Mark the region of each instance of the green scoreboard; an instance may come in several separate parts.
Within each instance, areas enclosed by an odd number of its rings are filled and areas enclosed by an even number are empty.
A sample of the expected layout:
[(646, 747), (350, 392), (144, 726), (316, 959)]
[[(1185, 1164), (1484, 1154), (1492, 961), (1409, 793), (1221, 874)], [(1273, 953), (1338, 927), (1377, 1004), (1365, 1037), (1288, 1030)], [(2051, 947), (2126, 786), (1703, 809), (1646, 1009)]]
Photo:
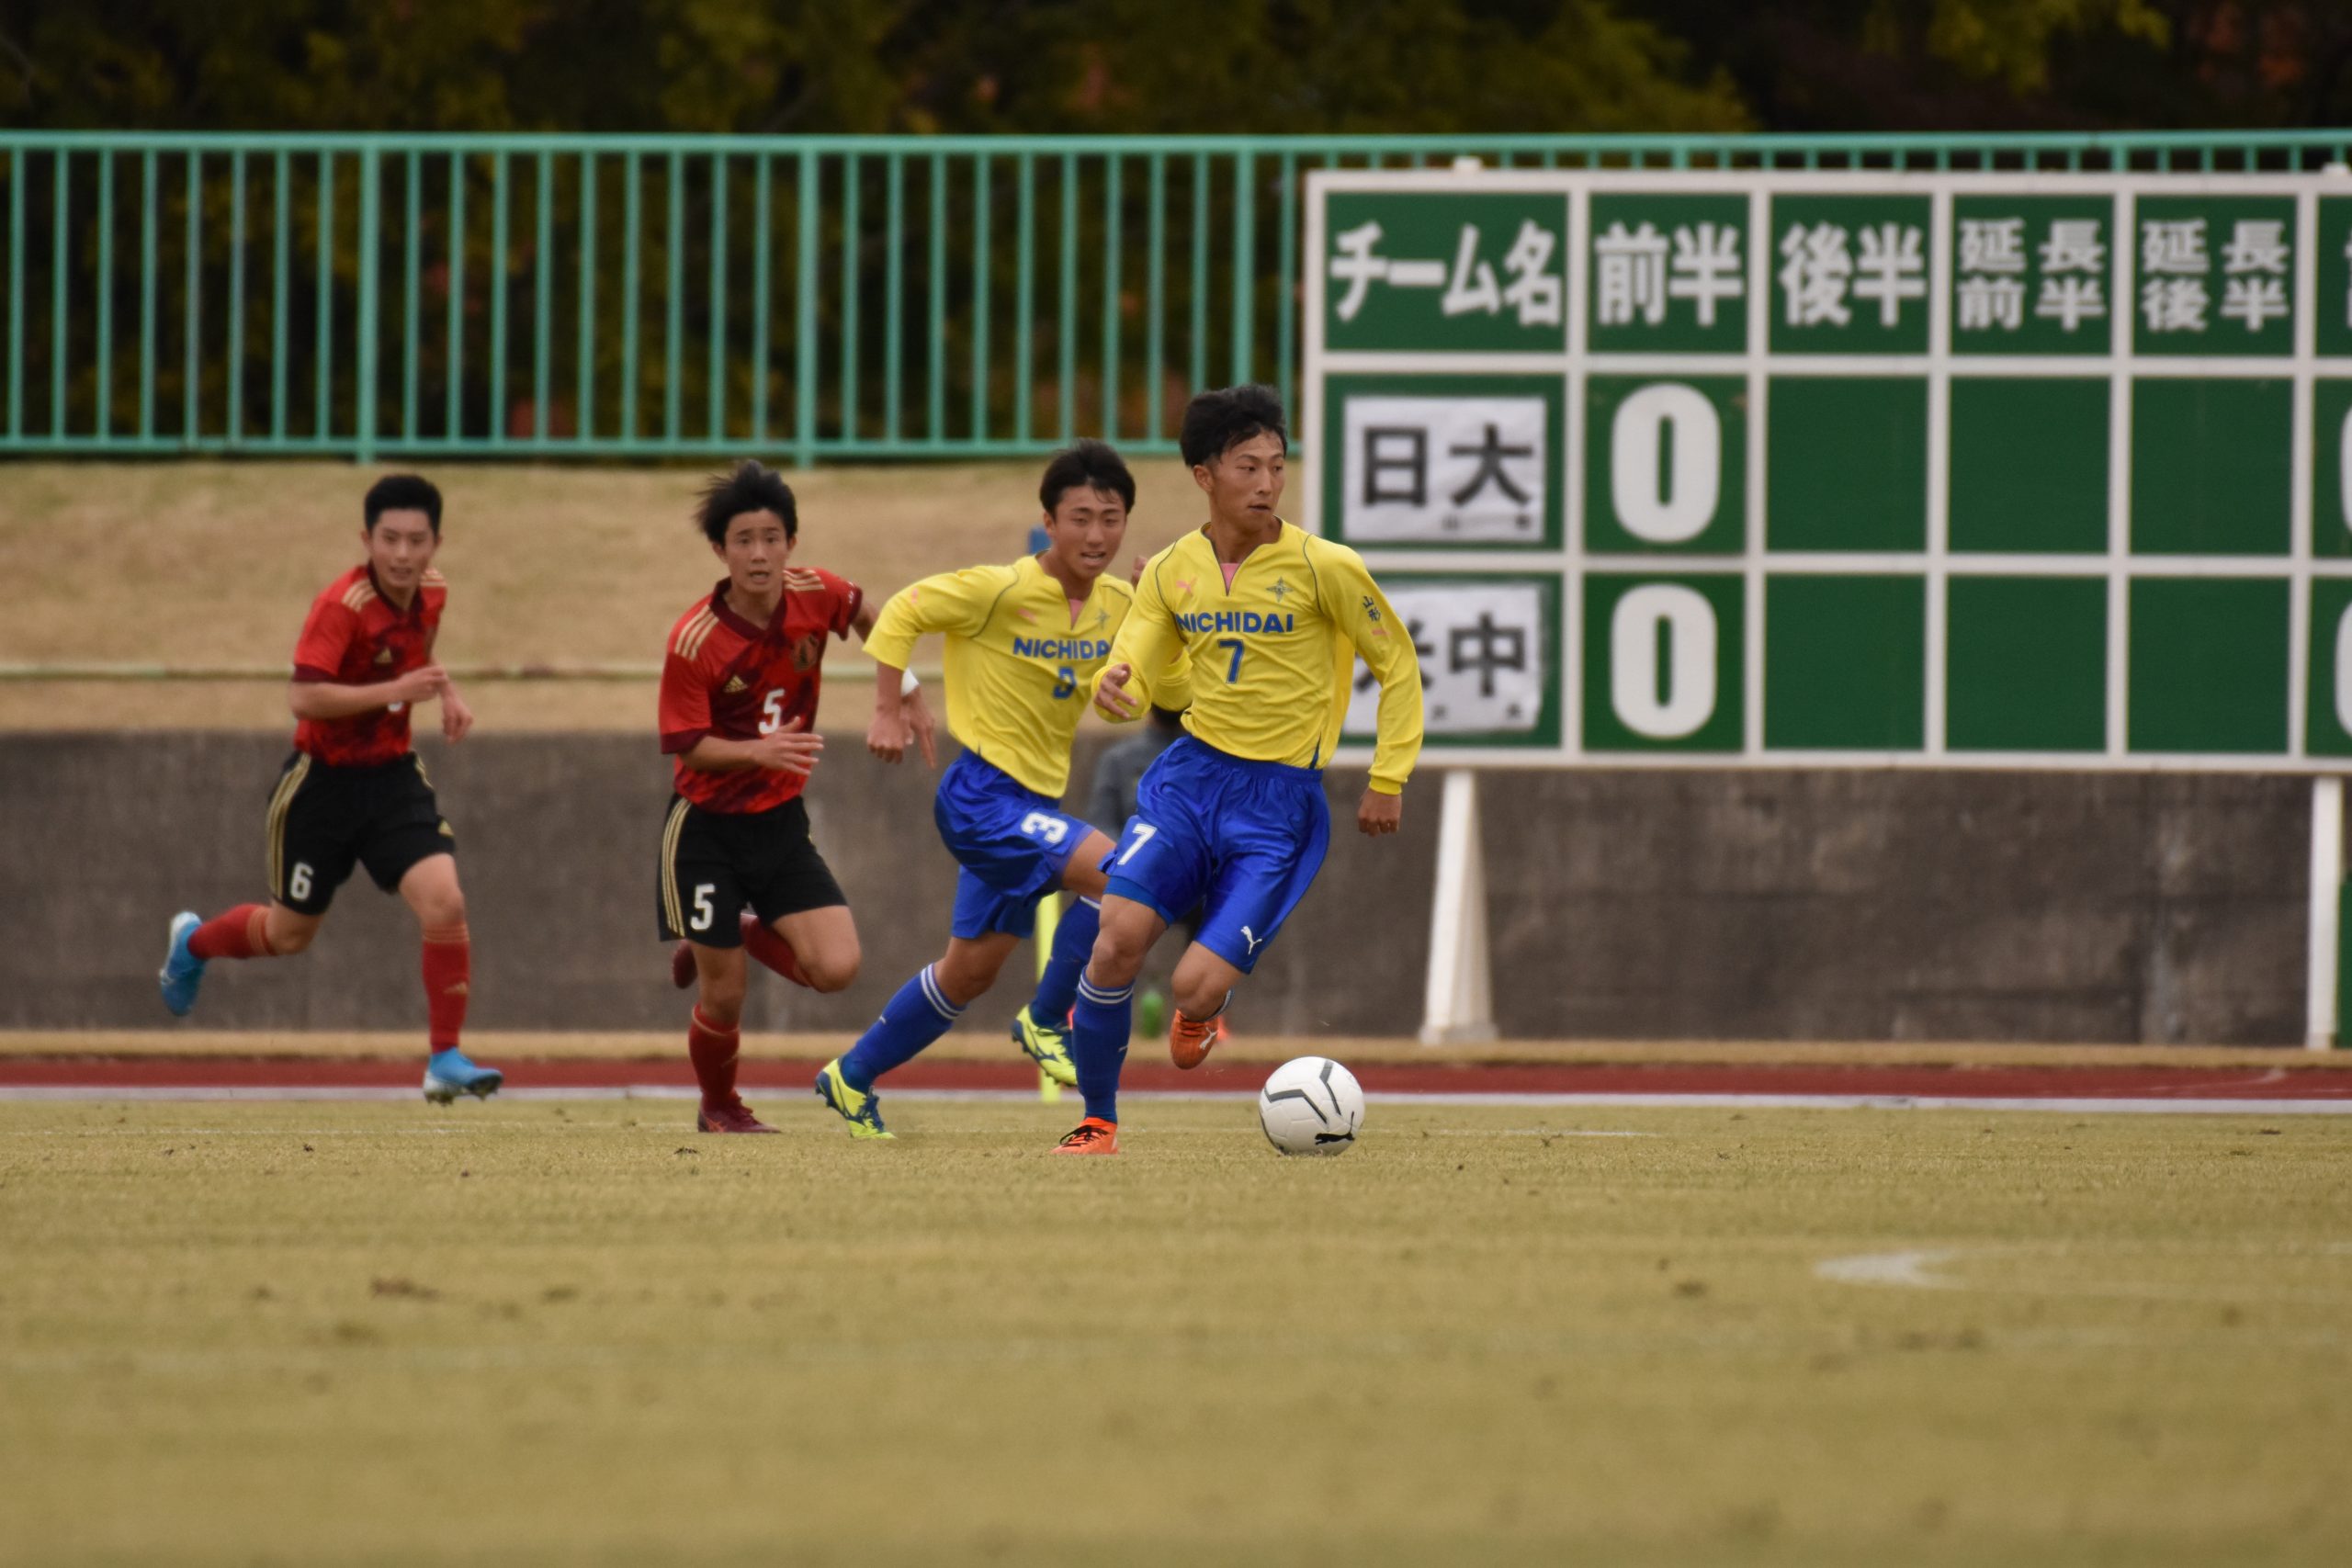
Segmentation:
[[(2352, 760), (2352, 177), (1343, 171), (1309, 175), (1301, 518), (1367, 555), (1414, 633), (1427, 683), (1429, 745), (1455, 762), (1966, 766), (2342, 772)], [(1360, 681), (1350, 736), (1369, 739), (1375, 690)]]

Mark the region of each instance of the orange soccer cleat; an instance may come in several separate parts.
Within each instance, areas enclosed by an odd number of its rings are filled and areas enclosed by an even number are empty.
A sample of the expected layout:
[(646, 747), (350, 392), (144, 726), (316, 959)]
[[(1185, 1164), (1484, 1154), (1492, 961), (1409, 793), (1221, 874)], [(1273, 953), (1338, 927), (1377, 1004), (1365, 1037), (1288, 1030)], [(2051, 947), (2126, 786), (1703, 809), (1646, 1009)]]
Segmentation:
[(1191, 1019), (1179, 1009), (1174, 1010), (1169, 1035), (1170, 1055), (1173, 1065), (1181, 1070), (1189, 1070), (1198, 1066), (1207, 1056), (1214, 1046), (1227, 1037), (1222, 1011), (1209, 1019), (1197, 1021)]
[(1119, 1154), (1115, 1124), (1099, 1118), (1088, 1117), (1060, 1141), (1052, 1152), (1058, 1155), (1107, 1156)]

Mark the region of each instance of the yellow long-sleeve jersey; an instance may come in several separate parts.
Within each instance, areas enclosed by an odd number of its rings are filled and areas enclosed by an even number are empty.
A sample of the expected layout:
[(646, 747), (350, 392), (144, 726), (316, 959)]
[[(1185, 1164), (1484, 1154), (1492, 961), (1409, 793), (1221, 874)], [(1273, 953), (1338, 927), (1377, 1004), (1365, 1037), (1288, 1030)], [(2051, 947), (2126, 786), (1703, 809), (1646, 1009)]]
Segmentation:
[(1135, 606), (1114, 640), (1107, 663), (1131, 666), (1128, 691), (1147, 702), (1173, 706), (1162, 691), (1170, 671), (1188, 671), (1192, 702), (1184, 725), (1201, 741), (1235, 757), (1313, 768), (1327, 764), (1339, 741), (1358, 654), (1381, 683), (1372, 788), (1400, 794), (1422, 744), (1421, 682), (1412, 642), (1356, 551), (1283, 523), (1276, 539), (1252, 550), (1227, 581), (1204, 529), (1193, 531), (1150, 559), (1138, 585)]
[(1092, 677), (1102, 666), (1135, 599), (1130, 584), (1107, 576), (1099, 579), (1074, 615), (1062, 585), (1030, 557), (1007, 565), (981, 566), (926, 578), (899, 592), (887, 602), (864, 646), (877, 663), (904, 670), (921, 636), (944, 633), (947, 724), (963, 745), (1032, 790), (1058, 799), (1067, 787), (1073, 735), (1090, 698)]

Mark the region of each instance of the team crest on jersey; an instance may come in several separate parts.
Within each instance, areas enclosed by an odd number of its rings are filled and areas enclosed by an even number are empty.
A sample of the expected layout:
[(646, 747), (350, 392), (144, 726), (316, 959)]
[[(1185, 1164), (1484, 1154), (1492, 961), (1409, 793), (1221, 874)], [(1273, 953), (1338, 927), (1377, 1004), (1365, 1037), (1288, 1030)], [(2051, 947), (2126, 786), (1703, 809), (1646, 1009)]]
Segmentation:
[(1268, 591), (1279, 604), (1285, 601), (1287, 593), (1293, 590), (1285, 579), (1277, 579)]
[(732, 675), (723, 688), (723, 694), (729, 695), (740, 694), (748, 690), (748, 686), (740, 675)]
[(795, 670), (804, 673), (816, 668), (821, 660), (823, 650), (823, 635), (819, 634), (801, 637), (792, 642), (790, 649)]

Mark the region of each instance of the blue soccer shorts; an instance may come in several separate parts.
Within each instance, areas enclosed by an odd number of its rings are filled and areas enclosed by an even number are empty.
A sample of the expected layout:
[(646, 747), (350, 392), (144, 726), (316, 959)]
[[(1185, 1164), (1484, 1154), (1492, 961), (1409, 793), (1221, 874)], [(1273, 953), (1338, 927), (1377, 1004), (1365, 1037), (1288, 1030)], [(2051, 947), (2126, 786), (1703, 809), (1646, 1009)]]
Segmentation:
[(1235, 758), (1186, 735), (1174, 742), (1153, 762), (1138, 786), (1136, 809), (1104, 868), (1109, 874), (1107, 893), (1148, 905), (1171, 926), (1201, 901), (1206, 909), (1196, 941), (1243, 972), (1249, 973), (1306, 893), (1327, 854), (1330, 820), (1319, 770)]
[(951, 931), (955, 937), (968, 940), (999, 931), (1026, 938), (1034, 932), (1038, 900), (1060, 886), (1068, 860), (1092, 829), (1086, 823), (1061, 811), (1057, 801), (1030, 789), (967, 749), (947, 767), (934, 797), (934, 818), (941, 838), (960, 865)]

